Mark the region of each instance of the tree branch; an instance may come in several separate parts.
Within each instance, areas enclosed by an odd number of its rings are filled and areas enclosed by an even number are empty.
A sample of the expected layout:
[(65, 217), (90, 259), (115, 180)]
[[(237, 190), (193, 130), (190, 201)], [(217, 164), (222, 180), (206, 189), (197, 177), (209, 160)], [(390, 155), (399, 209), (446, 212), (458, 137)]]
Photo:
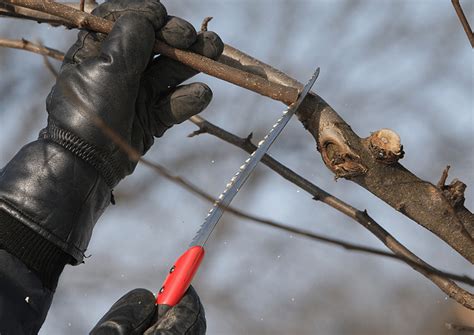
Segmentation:
[[(353, 181), (365, 188), (400, 212), (434, 233), (472, 263), (474, 262), (474, 215), (460, 202), (453, 203), (443, 190), (430, 183), (419, 178), (395, 161), (403, 157), (403, 152), (399, 136), (391, 130), (383, 129), (374, 133), (368, 138), (361, 138), (354, 133), (349, 125), (318, 95), (311, 93), (299, 110), (298, 117), (305, 127), (313, 135), (325, 164), (338, 177), (342, 177)], [(301, 88), (302, 84), (278, 70), (226, 44), (221, 61), (241, 69), (251, 71), (280, 84)], [(384, 141), (388, 141), (386, 145), (380, 146)]]
[[(320, 96), (311, 93), (299, 110), (298, 117), (305, 127), (313, 135), (325, 164), (336, 176), (352, 180), (419, 224), (431, 231), (457, 251), (470, 262), (474, 264), (474, 215), (462, 204), (452, 204), (442, 191), (431, 183), (420, 179), (397, 162), (403, 156), (399, 136), (392, 131), (381, 130), (366, 138), (360, 138), (351, 128)], [(157, 40), (155, 47), (155, 51), (181, 62), (195, 69), (287, 104), (294, 102), (302, 85), (295, 80), (266, 64), (250, 57), (236, 57), (235, 54), (245, 55), (240, 52), (228, 52), (232, 48), (227, 47), (220, 63), (189, 52), (172, 48)], [(59, 24), (106, 33), (110, 31), (113, 23), (67, 6), (52, 2), (37, 0), (2, 0), (4, 4), (2, 14), (27, 18)], [(35, 17), (34, 10), (47, 13), (50, 17)], [(29, 12), (25, 13), (21, 6), (29, 8)], [(379, 145), (387, 140), (389, 145)], [(241, 64), (242, 59), (249, 64)]]
[[(295, 228), (278, 223), (274, 221), (252, 215), (230, 207), (226, 210), (239, 217), (286, 231), (292, 233), (330, 244), (337, 245), (346, 249), (397, 259), (405, 262), (413, 267), (420, 267), (433, 274), (435, 274), (474, 286), (474, 279), (464, 275), (458, 275), (436, 269), (413, 261), (406, 257), (369, 247), (362, 246), (312, 233), (305, 230)], [(179, 176), (174, 175), (164, 167), (156, 163), (153, 163), (141, 157), (137, 151), (131, 147), (109, 128), (99, 119), (94, 119), (98, 126), (118, 145), (126, 152), (131, 160), (141, 162), (165, 178), (173, 182), (178, 184), (190, 192), (195, 194), (208, 201), (213, 202), (214, 198), (190, 182)], [(200, 117), (196, 116), (190, 120), (200, 128), (188, 136), (197, 135), (203, 133), (209, 133), (225, 141), (233, 144), (245, 150), (250, 153), (256, 148), (251, 142), (251, 134), (245, 140), (225, 131)], [(325, 203), (349, 216), (352, 215), (352, 208), (336, 198), (314, 185), (310, 185), (314, 199), (319, 200)], [(307, 182), (304, 179), (269, 156), (265, 155), (262, 161), (286, 179), (300, 187)], [(60, 60), (64, 60), (64, 54), (58, 50), (56, 55)], [(449, 165), (443, 173), (442, 180), (446, 181)], [(44, 55), (36, 49), (22, 49), (34, 52)], [(57, 73), (52, 73), (57, 76)]]
[[(258, 76), (248, 73), (239, 70), (194, 53), (178, 49), (173, 48), (162, 42), (156, 39), (155, 44), (154, 51), (181, 62), (199, 71), (261, 94), (270, 98), (290, 104), (296, 100), (298, 95), (298, 90), (294, 88), (272, 83)], [(12, 5), (16, 8), (19, 6), (45, 13), (61, 18), (67, 22), (67, 26), (82, 29), (87, 29), (106, 34), (110, 32), (113, 26), (113, 22), (73, 8), (69, 6), (54, 2), (39, 0), (1, 0), (5, 3)], [(15, 9), (10, 9), (10, 11), (15, 13)]]
[[(419, 258), (406, 248), (370, 217), (366, 211), (360, 211), (331, 195), (275, 161), (284, 168), (280, 171), (275, 171), (283, 176), (286, 175), (291, 177), (287, 179), (306, 190), (312, 190), (308, 192), (314, 196), (314, 198), (332, 206), (358, 222), (363, 226), (370, 231), (390, 249), (394, 252), (396, 258), (404, 261), (417, 271), (433, 282), (437, 286), (450, 297), (467, 308), (474, 310), (474, 295), (463, 289), (451, 280), (446, 278), (445, 274), (452, 275), (436, 269)], [(152, 168), (161, 175), (194, 193), (214, 203), (214, 198), (181, 177), (173, 175), (163, 167), (142, 158), (139, 153), (110, 128), (106, 125), (104, 121), (98, 117), (92, 117), (92, 119), (99, 128), (133, 160), (142, 162), (145, 165)], [(212, 129), (225, 134), (232, 135), (206, 121), (198, 116), (192, 116), (191, 121), (203, 125), (200, 129), (199, 133), (207, 132)], [(268, 220), (257, 218), (228, 207), (227, 211), (236, 215), (275, 227), (282, 228), (282, 225)], [(244, 140), (251, 146), (249, 153), (253, 152), (257, 147), (250, 142), (250, 136)], [(466, 276), (456, 276), (464, 282), (473, 283), (472, 279)], [(271, 158), (267, 154), (262, 161), (264, 163)], [(288, 230), (289, 226), (284, 229)]]
[[(457, 286), (455, 283), (432, 272), (433, 267), (422, 260), (404, 246), (367, 214), (367, 211), (362, 211), (355, 208), (328, 193), (301, 176), (291, 170), (268, 155), (265, 155), (262, 162), (284, 178), (308, 192), (316, 200), (318, 200), (332, 207), (356, 221), (373, 234), (393, 252), (404, 260), (414, 269), (429, 279), (445, 293), (468, 308), (474, 309), (474, 295)], [(226, 131), (212, 124), (199, 116), (194, 116), (189, 120), (199, 127), (198, 131), (194, 132), (191, 136), (204, 133), (209, 133), (250, 153), (256, 150), (256, 146), (252, 144), (250, 135), (246, 138), (241, 138)]]
[[(303, 183), (313, 191), (315, 198), (329, 204), (332, 203), (334, 208), (344, 208), (349, 211), (345, 214), (356, 220), (373, 233), (393, 251), (400, 257), (402, 257), (414, 268), (432, 281), (446, 293), (451, 297), (465, 306), (469, 308), (474, 308), (473, 297), (470, 293), (463, 290), (450, 281), (435, 274), (436, 273), (440, 274), (441, 272), (433, 268), (414, 255), (407, 249), (397, 241), (371, 218), (367, 213), (355, 209), (350, 206), (339, 201), (333, 202), (335, 198), (307, 181)], [(288, 81), (293, 81), (293, 84), (298, 83), (279, 71), (271, 71), (275, 69), (263, 63), (258, 63), (263, 64), (272, 75), (276, 75), (277, 81), (283, 82)], [(151, 163), (144, 161), (145, 165)], [(369, 229), (374, 226), (377, 229)], [(322, 194), (325, 197), (319, 198)], [(325, 103), (322, 99), (318, 97), (321, 101)]]
[[(10, 4), (0, 1), (0, 15), (10, 17), (35, 21), (39, 23), (47, 23), (53, 26), (64, 26), (68, 28), (75, 28), (70, 22), (59, 17), (38, 11), (23, 7), (18, 6), (14, 6)], [(85, 1), (84, 10), (85, 12), (90, 13), (98, 4), (93, 0)], [(78, 2), (76, 3), (68, 2), (63, 4), (76, 9), (80, 10), (80, 3)]]
[(445, 325), (448, 330), (452, 330), (457, 332), (458, 333), (474, 335), (474, 327), (470, 327), (470, 326), (456, 324), (450, 323), (446, 323)]
[(2, 39), (0, 37), (0, 46), (5, 47), (25, 50), (36, 53), (53, 58), (57, 60), (62, 61), (63, 57), (63, 53), (55, 49), (45, 47), (39, 44), (34, 43), (25, 39), (18, 40)]
[(201, 32), (208, 31), (208, 26), (209, 22), (214, 18), (212, 17), (205, 17), (202, 22), (200, 29)]
[(470, 43), (472, 48), (474, 48), (474, 35), (468, 21), (460, 4), (460, 0), (452, 0), (452, 3), (457, 15), (466, 34)]

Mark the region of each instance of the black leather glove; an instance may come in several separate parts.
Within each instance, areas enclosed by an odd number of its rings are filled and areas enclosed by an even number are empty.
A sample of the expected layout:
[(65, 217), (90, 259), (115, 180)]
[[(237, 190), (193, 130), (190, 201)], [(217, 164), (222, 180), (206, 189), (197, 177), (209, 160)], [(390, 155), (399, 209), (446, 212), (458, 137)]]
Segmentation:
[(223, 49), (223, 43), (214, 32), (197, 33), (191, 25), (182, 19), (168, 16), (166, 10), (158, 0), (113, 0), (102, 4), (92, 13), (117, 22), (108, 36), (84, 31), (79, 33), (77, 41), (68, 52), (55, 85), (47, 99), (48, 125), (40, 134), (40, 138), (22, 148), (0, 173), (0, 216), (5, 217), (0, 223), (0, 246), (21, 260), (40, 275), (45, 285), (54, 289), (58, 275), (66, 261), (75, 264), (82, 262), (95, 223), (111, 200), (111, 190), (122, 178), (133, 172), (136, 165), (104, 132), (97, 124), (98, 119), (142, 155), (151, 147), (155, 136), (161, 136), (166, 129), (202, 111), (212, 99), (211, 90), (204, 84), (177, 85), (194, 75), (196, 71), (170, 59), (159, 56), (153, 59), (152, 50), (155, 38), (159, 38), (173, 46), (188, 49), (212, 58), (218, 57)]
[[(155, 38), (159, 36), (171, 45), (187, 48), (196, 42), (197, 35), (193, 27), (183, 19), (167, 17), (166, 9), (157, 1), (149, 0), (132, 1), (126, 0), (113, 0), (105, 3), (94, 10), (93, 14), (117, 21), (109, 37), (99, 34), (81, 32), (75, 45), (68, 51), (56, 84), (48, 97), (47, 106), (49, 117), (45, 137), (50, 139), (73, 151), (96, 168), (111, 189), (124, 177), (134, 170), (136, 163), (129, 160), (127, 156), (93, 120), (99, 117), (110, 128), (142, 155), (152, 146), (154, 136), (161, 136), (166, 129), (189, 118), (203, 110), (211, 100), (212, 94), (209, 88), (203, 84), (193, 84), (175, 89), (175, 86), (195, 73), (186, 71), (180, 66), (172, 72), (164, 68), (169, 63), (159, 58), (150, 63)], [(202, 34), (198, 37), (201, 40), (195, 51), (200, 52), (199, 48), (209, 34)], [(210, 56), (217, 56), (223, 50), (216, 48)], [(217, 35), (213, 34), (214, 42), (218, 41)]]
[(136, 335), (140, 334), (149, 335), (180, 335), (184, 334), (191, 335), (205, 334), (206, 330), (206, 323), (204, 309), (195, 290), (191, 286), (178, 304), (170, 309), (165, 306), (155, 306), (155, 297), (150, 291), (143, 289), (136, 289), (131, 291), (118, 300), (101, 319), (90, 333), (90, 335)]

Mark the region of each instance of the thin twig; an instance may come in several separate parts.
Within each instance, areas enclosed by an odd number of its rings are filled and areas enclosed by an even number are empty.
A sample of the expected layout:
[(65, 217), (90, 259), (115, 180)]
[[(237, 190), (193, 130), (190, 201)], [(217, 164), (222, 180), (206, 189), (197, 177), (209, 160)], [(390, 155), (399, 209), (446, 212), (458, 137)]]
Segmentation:
[(474, 35), (472, 30), (467, 19), (461, 6), (459, 0), (452, 0), (452, 3), (455, 10), (463, 28), (467, 36), (472, 48), (474, 48)]
[[(251, 215), (230, 207), (227, 211), (239, 217), (243, 218), (317, 240), (340, 246), (346, 249), (359, 251), (402, 260), (427, 277), (438, 286), (439, 278), (433, 276), (441, 277), (443, 284), (447, 285), (454, 295), (463, 295), (457, 291), (458, 287), (453, 283), (443, 278), (450, 278), (474, 286), (474, 279), (464, 275), (458, 275), (438, 270), (423, 262), (402, 245), (364, 212), (359, 211), (306, 180), (266, 154), (261, 161), (286, 179), (299, 186), (311, 194), (317, 200), (321, 201), (342, 212), (360, 223), (385, 243), (395, 254), (388, 253), (384, 251), (358, 245), (322, 236)], [(139, 161), (151, 168), (167, 179), (176, 183), (191, 192), (213, 203), (214, 198), (180, 176), (176, 176), (162, 166), (142, 158), (139, 153), (104, 123), (102, 119), (95, 117), (93, 119), (97, 126), (134, 161)], [(198, 116), (194, 116), (190, 120), (200, 128), (191, 135), (206, 133), (214, 135), (251, 153), (257, 148), (251, 143), (251, 135), (244, 139), (227, 132)]]
[(209, 16), (210, 17), (205, 17), (202, 22), (201, 24), (200, 31), (203, 32), (208, 31), (208, 23), (214, 18)]
[[(163, 166), (145, 159), (129, 144), (100, 118), (96, 116), (92, 116), (93, 122), (122, 150), (127, 154), (130, 160), (141, 163), (150, 168), (163, 177), (177, 184), (192, 193), (214, 204), (215, 198), (184, 178), (180, 176), (175, 175)], [(267, 219), (258, 217), (229, 206), (226, 211), (238, 217), (276, 228), (298, 235), (304, 236), (316, 240), (343, 247), (344, 249), (357, 251), (406, 261), (398, 256), (382, 250), (370, 247), (362, 246), (336, 239), (316, 234), (305, 230), (292, 227)], [(466, 283), (474, 286), (474, 279), (436, 270), (446, 276)]]
[[(241, 87), (282, 102), (288, 105), (296, 101), (299, 91), (295, 88), (273, 83), (259, 76), (249, 73), (240, 70), (205, 57), (188, 51), (173, 48), (161, 41), (155, 40), (154, 52), (161, 54), (185, 64), (196, 70), (229, 82)], [(27, 8), (56, 16), (65, 20), (68, 27), (73, 27), (81, 29), (88, 29), (106, 34), (108, 34), (112, 29), (114, 22), (81, 11), (66, 5), (50, 1), (34, 0), (1, 0), (8, 4)]]
[[(118, 135), (114, 130), (107, 126), (103, 120), (96, 116), (92, 119), (100, 129), (118, 146), (127, 154), (130, 160), (141, 163), (150, 168), (163, 177), (182, 187), (188, 191), (214, 204), (215, 198), (184, 178), (174, 174), (163, 166), (154, 162), (152, 162), (140, 156), (138, 152)], [(284, 225), (271, 220), (255, 216), (236, 209), (232, 207), (227, 207), (226, 211), (238, 217), (283, 230), (288, 232), (331, 244), (337, 245), (344, 248), (344, 249), (358, 251), (405, 261), (396, 255), (382, 250), (364, 246), (362, 246), (312, 233), (308, 231)], [(474, 280), (465, 276), (461, 276), (454, 274), (442, 272), (447, 276), (474, 286)]]
[[(454, 210), (449, 202), (443, 200), (445, 196), (430, 183), (422, 180), (405, 169), (384, 169), (376, 159), (369, 159), (366, 155), (364, 164), (369, 167), (370, 175), (350, 179), (368, 190), (394, 208), (435, 234), (468, 260), (474, 263), (474, 248), (472, 236), (467, 229), (474, 221), (474, 215), (462, 205)], [(297, 81), (261, 62), (244, 55), (244, 62), (240, 63), (239, 52), (234, 53), (236, 58), (225, 52), (231, 50), (227, 45), (218, 63), (201, 56), (171, 48), (163, 43), (157, 41), (155, 51), (181, 62), (195, 69), (287, 104), (294, 102), (301, 86)], [(99, 18), (51, 1), (31, 0), (1, 0), (0, 5), (0, 14), (70, 27), (106, 32), (110, 30), (112, 23)], [(328, 120), (338, 119), (341, 125), (346, 125), (344, 137), (352, 137), (356, 144), (362, 140), (322, 98), (315, 94), (308, 97), (308, 104), (302, 107), (298, 117), (319, 144), (317, 121), (322, 122), (320, 116)], [(325, 160), (326, 165), (334, 172), (338, 172)], [(382, 179), (390, 182), (382, 185), (377, 181)], [(362, 142), (361, 156), (367, 148)], [(78, 2), (70, 6), (78, 9)], [(433, 209), (426, 212), (426, 208)]]
[[(423, 270), (424, 272), (433, 276), (440, 276), (453, 279), (474, 286), (474, 279), (464, 275), (459, 275), (450, 273), (436, 269), (425, 263), (415, 256), (416, 260), (410, 257), (410, 252), (404, 254), (398, 253), (393, 254), (374, 248), (357, 245), (339, 240), (322, 236), (300, 229), (291, 227), (266, 219), (255, 216), (236, 209), (232, 207), (229, 207), (225, 210), (239, 217), (270, 226), (296, 234), (308, 237), (317, 240), (337, 245), (349, 250), (354, 250), (401, 260), (407, 263), (419, 271)], [(95, 115), (92, 119), (101, 130), (122, 150), (128, 155), (130, 160), (139, 162), (149, 167), (162, 176), (189, 191), (212, 203), (215, 201), (215, 197), (213, 197), (183, 177), (175, 175), (164, 167), (141, 157), (139, 153), (101, 119)], [(378, 226), (379, 232), (383, 231), (386, 239), (395, 244), (398, 243), (395, 239), (364, 212), (363, 218), (357, 219), (366, 223), (364, 226), (369, 225)], [(321, 196), (324, 192), (329, 197), (333, 198), (342, 205), (355, 211), (355, 209), (322, 190), (316, 196)], [(264, 161), (272, 158), (266, 155)], [(358, 216), (362, 213), (353, 213), (354, 216)], [(215, 126), (204, 120), (208, 125)], [(387, 245), (391, 250), (389, 243)], [(250, 140), (248, 138), (243, 141)]]
[[(58, 72), (51, 63), (49, 58), (47, 55), (43, 54), (42, 53), (43, 61), (45, 66), (56, 79), (58, 76)], [(38, 43), (40, 46), (40, 47), (44, 48), (44, 46), (41, 41), (38, 41)]]
[(474, 327), (449, 323), (446, 323), (445, 325), (447, 329), (452, 330), (465, 334), (469, 334), (474, 335)]
[(25, 39), (18, 40), (4, 39), (0, 39), (0, 46), (3, 47), (13, 48), (32, 52), (51, 57), (57, 60), (62, 61), (65, 55), (60, 51), (51, 48), (45, 47), (39, 44), (34, 43)]
[(79, 6), (79, 10), (82, 11), (84, 11), (85, 7), (85, 0), (80, 0)]
[[(352, 250), (405, 261), (392, 253), (371, 247), (363, 246), (313, 233), (306, 230), (292, 227), (267, 219), (255, 216), (229, 206), (226, 211), (238, 217), (269, 226), (297, 235), (303, 236), (315, 240), (339, 246), (347, 250)], [(188, 191), (212, 203), (216, 200), (210, 195), (184, 178), (180, 176), (172, 174), (168, 169), (154, 162), (141, 158), (139, 162), (151, 168), (163, 177), (179, 185)], [(461, 276), (450, 273), (444, 273), (448, 277), (465, 283), (474, 286), (474, 279), (465, 276)]]
[[(344, 213), (360, 223), (374, 234), (396, 254), (395, 257), (403, 260), (413, 267), (417, 271), (424, 275), (439, 287), (444, 292), (457, 301), (466, 307), (472, 309), (474, 308), (473, 297), (470, 293), (462, 289), (451, 281), (442, 277), (448, 277), (451, 275), (435, 269), (420, 259), (403, 246), (369, 216), (366, 211), (360, 211), (332, 196), (309, 182), (298, 176), (306, 182), (299, 186), (306, 190), (313, 195), (316, 200), (320, 200), (341, 211), (344, 209), (349, 209), (349, 213)], [(465, 276), (460, 276), (454, 275), (461, 281), (466, 281), (472, 283), (472, 279)], [(149, 166), (154, 164), (142, 159), (143, 163)], [(131, 151), (129, 154), (134, 155)], [(282, 175), (285, 174), (278, 172)], [(251, 146), (252, 144), (248, 141)]]
[(54, 77), (58, 77), (58, 73), (57, 71), (51, 63), (49, 59), (46, 55), (42, 55), (43, 59), (43, 61), (46, 67)]
[[(442, 275), (436, 274), (437, 270), (412, 253), (374, 220), (368, 215), (367, 211), (361, 211), (353, 207), (330, 194), (294, 172), (268, 155), (265, 155), (262, 162), (283, 177), (311, 194), (315, 200), (318, 200), (334, 208), (358, 222), (372, 233), (383, 243), (398, 256), (404, 260), (410, 260), (409, 265), (430, 280), (444, 292), (449, 296), (469, 309), (474, 309), (474, 296), (470, 293), (458, 286), (453, 282)], [(199, 127), (198, 134), (209, 133), (250, 153), (257, 149), (255, 145), (251, 143), (251, 137), (241, 138), (222, 129), (212, 124), (199, 116), (193, 116), (190, 120)]]
[(442, 188), (446, 185), (446, 181), (448, 177), (450, 167), (448, 164), (445, 169), (443, 171), (439, 181), (438, 180), (437, 186), (438, 188)]

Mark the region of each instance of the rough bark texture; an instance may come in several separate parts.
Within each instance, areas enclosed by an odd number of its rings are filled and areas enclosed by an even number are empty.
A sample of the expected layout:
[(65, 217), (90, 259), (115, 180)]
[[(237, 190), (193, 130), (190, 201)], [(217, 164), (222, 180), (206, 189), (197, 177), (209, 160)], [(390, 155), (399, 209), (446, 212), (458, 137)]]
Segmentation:
[(371, 151), (368, 139), (360, 138), (324, 100), (313, 93), (300, 109), (299, 119), (316, 140), (317, 146), (327, 167), (338, 177), (349, 179), (362, 186), (397, 210), (437, 235), (472, 263), (474, 263), (474, 248), (473, 229), (474, 215), (460, 203), (451, 203), (441, 189), (429, 182), (422, 180), (406, 169), (400, 163), (385, 164), (377, 160)]
[[(399, 150), (383, 155), (381, 150), (375, 150), (370, 135), (367, 139), (359, 137), (328, 103), (316, 94), (311, 93), (299, 109), (298, 117), (302, 124), (312, 135), (325, 164), (335, 174), (336, 178), (344, 178), (354, 181), (387, 203), (395, 209), (429, 230), (451, 246), (470, 262), (474, 264), (474, 215), (464, 205), (464, 188), (454, 181), (451, 185), (438, 187), (427, 181), (422, 180), (396, 162), (403, 157), (402, 147), (399, 142)], [(302, 84), (278, 70), (232, 47), (226, 45), (221, 61), (238, 68), (261, 76), (282, 85), (287, 85), (301, 89)]]

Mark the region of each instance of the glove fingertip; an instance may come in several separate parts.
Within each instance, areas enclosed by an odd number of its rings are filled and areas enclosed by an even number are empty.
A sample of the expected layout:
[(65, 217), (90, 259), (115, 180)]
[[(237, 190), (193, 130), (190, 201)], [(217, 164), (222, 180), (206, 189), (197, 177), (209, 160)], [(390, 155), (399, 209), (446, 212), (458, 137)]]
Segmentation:
[(161, 99), (152, 107), (150, 121), (151, 119), (150, 132), (157, 137), (161, 137), (165, 131), (174, 125), (178, 124), (203, 111), (208, 105), (212, 99), (212, 91), (206, 84), (200, 83), (194, 83), (187, 85), (181, 86), (165, 97)]
[(203, 111), (209, 104), (213, 96), (212, 90), (205, 83), (192, 83), (194, 84), (187, 85), (177, 90), (171, 95), (170, 104), (170, 112), (174, 122), (174, 124), (178, 124)]
[(209, 58), (213, 59), (217, 59), (222, 53), (224, 48), (224, 44), (219, 35), (214, 32), (210, 31), (203, 31), (199, 32), (195, 43), (191, 46), (190, 50)]
[(197, 37), (197, 33), (193, 26), (188, 22), (182, 19), (177, 17), (169, 16), (166, 23), (158, 33), (158, 37), (166, 43), (172, 46), (180, 49), (184, 49), (188, 48), (195, 42)]

